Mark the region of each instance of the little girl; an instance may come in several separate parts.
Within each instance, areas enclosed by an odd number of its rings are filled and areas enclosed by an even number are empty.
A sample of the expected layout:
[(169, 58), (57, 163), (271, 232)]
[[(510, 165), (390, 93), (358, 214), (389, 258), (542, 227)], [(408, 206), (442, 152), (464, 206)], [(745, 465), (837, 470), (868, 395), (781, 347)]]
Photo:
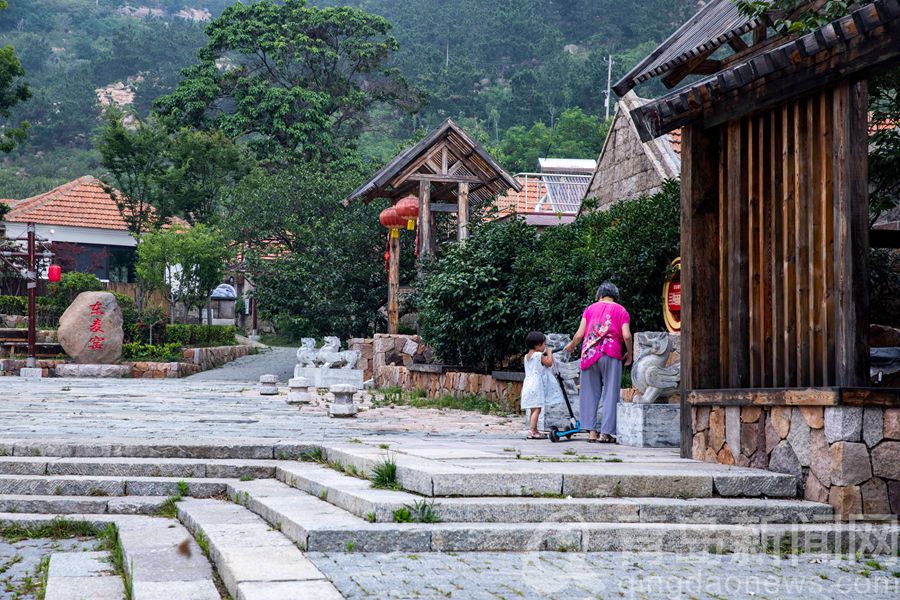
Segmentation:
[(521, 395), (521, 408), (529, 411), (530, 430), (527, 435), (527, 439), (546, 439), (547, 435), (538, 431), (537, 426), (540, 413), (546, 402), (546, 389), (548, 380), (550, 376), (550, 368), (553, 364), (552, 351), (546, 347), (546, 338), (544, 334), (536, 331), (527, 334), (525, 341), (529, 350), (524, 360), (525, 377)]

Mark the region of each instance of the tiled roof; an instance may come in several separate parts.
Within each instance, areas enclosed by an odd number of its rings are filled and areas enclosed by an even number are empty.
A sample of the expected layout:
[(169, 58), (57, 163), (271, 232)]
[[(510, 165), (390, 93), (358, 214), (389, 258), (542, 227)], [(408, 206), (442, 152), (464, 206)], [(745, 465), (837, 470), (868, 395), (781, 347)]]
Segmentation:
[(556, 215), (561, 214), (577, 214), (591, 176), (565, 173), (560, 174), (548, 173), (532, 174), (528, 173), (515, 176), (522, 189), (518, 192), (510, 190), (504, 195), (498, 196), (495, 202), (500, 218), (515, 214), (521, 215), (538, 214)]
[(671, 146), (673, 150), (677, 155), (681, 156), (681, 128), (672, 131), (667, 134)]
[[(547, 189), (541, 178), (534, 176), (528, 177), (517, 174), (516, 178), (522, 187), (518, 193), (511, 189), (505, 194), (497, 197), (495, 204), (501, 217), (517, 214), (533, 213), (539, 211), (538, 202), (547, 194)], [(544, 210), (551, 212), (550, 206), (545, 206)]]
[(15, 202), (5, 220), (11, 222), (33, 222), (45, 225), (54, 225), (126, 231), (128, 227), (114, 199), (105, 191), (101, 182), (93, 176), (84, 176), (71, 182), (62, 185), (42, 194)]

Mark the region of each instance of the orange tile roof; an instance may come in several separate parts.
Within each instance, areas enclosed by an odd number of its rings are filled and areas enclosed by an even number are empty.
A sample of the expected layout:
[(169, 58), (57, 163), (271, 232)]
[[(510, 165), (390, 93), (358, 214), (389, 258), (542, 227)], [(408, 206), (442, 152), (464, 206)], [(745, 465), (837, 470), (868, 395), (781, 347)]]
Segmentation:
[(536, 204), (547, 194), (547, 188), (543, 181), (537, 176), (530, 177), (516, 176), (521, 186), (521, 190), (517, 192), (511, 189), (494, 201), (498, 211), (498, 216), (503, 217), (513, 214), (524, 214), (538, 212), (542, 210), (549, 213), (553, 210), (547, 205), (539, 209)]
[(675, 153), (680, 156), (681, 152), (681, 128), (672, 131), (668, 133), (668, 138), (671, 145)]
[(128, 231), (128, 227), (114, 199), (105, 191), (101, 182), (93, 176), (85, 176), (57, 187), (45, 193), (15, 202), (5, 219), (10, 222), (33, 222), (46, 225), (54, 225)]

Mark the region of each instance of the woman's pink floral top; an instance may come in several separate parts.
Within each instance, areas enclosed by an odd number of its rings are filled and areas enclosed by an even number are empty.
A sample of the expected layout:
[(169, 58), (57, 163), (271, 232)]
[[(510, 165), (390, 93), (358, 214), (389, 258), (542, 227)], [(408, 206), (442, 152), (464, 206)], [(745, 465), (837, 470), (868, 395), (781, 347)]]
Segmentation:
[(583, 316), (587, 324), (586, 334), (582, 345), (581, 362), (581, 369), (586, 370), (598, 360), (603, 354), (622, 361), (624, 357), (624, 339), (622, 333), (623, 325), (630, 322), (630, 316), (626, 309), (617, 303), (597, 301), (584, 310)]

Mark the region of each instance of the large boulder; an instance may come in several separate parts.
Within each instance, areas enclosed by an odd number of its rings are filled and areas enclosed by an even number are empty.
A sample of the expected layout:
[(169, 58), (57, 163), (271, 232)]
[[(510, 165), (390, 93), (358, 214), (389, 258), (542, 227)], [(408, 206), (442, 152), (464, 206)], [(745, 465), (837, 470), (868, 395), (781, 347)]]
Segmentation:
[(65, 351), (77, 364), (109, 364), (117, 362), (121, 356), (123, 340), (123, 320), (121, 311), (113, 294), (106, 292), (82, 292), (76, 298), (59, 319), (58, 341)]

